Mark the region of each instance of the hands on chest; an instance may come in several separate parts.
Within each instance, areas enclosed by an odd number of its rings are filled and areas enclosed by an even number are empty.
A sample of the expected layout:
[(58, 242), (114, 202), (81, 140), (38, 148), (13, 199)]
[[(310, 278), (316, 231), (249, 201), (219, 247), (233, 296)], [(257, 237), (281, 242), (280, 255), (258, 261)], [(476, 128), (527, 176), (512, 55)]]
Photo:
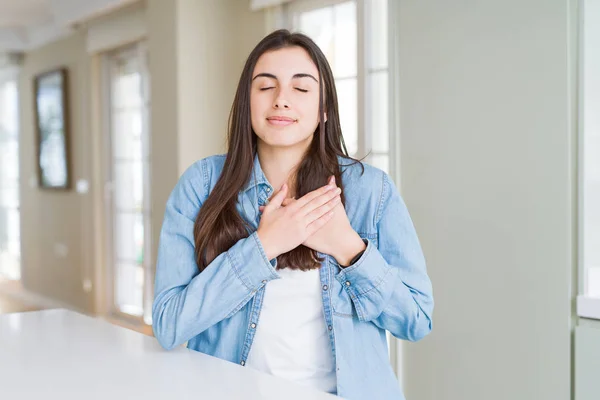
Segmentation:
[(333, 175), (327, 185), (308, 193), (299, 199), (287, 198), (288, 188), (286, 184), (273, 196), (268, 205), (260, 207), (262, 214), (257, 233), (269, 260), (289, 251), (302, 244), (316, 251), (333, 256), (340, 265), (348, 265), (350, 260), (357, 254), (365, 249), (365, 245), (361, 238), (352, 228), (340, 198), (341, 189), (336, 186)]

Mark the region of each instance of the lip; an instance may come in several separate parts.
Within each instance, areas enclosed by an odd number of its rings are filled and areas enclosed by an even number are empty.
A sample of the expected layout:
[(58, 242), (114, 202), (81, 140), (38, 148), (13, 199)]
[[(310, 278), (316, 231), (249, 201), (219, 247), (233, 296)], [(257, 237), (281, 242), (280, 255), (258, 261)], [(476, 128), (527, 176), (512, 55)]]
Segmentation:
[(267, 120), (271, 125), (286, 126), (292, 124), (296, 122), (296, 119), (290, 118), (291, 117), (279, 116), (271, 116), (273, 117), (268, 117)]

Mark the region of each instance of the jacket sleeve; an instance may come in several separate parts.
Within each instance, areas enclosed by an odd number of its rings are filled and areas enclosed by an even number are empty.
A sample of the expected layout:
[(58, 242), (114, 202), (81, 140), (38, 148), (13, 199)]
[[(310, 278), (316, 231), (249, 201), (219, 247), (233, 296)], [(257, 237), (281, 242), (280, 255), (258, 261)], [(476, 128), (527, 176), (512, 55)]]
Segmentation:
[(366, 250), (356, 263), (340, 271), (336, 277), (348, 293), (353, 303), (360, 321), (369, 321), (381, 328), (389, 331), (397, 338), (413, 341), (421, 339), (431, 331), (433, 306), (432, 285), (426, 271), (425, 260), (413, 224), (406, 207), (398, 191), (392, 181), (384, 173), (381, 205), (377, 220), (379, 248), (368, 240)]
[(201, 274), (195, 260), (193, 230), (195, 219), (206, 196), (199, 195), (198, 191), (208, 191), (206, 160), (201, 160), (188, 169), (182, 176), (168, 199), (160, 236), (155, 279), (155, 289), (152, 313), (154, 334), (163, 348), (171, 349), (184, 343), (219, 322), (233, 315), (243, 307), (266, 282), (279, 277), (275, 269), (277, 260), (268, 260), (256, 232), (246, 238), (241, 239), (228, 250), (215, 258)]

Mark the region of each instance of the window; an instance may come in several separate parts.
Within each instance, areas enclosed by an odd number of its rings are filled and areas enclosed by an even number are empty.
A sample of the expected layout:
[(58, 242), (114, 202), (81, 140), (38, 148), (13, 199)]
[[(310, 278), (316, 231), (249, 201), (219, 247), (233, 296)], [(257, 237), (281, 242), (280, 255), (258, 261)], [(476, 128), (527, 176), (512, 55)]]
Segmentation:
[(114, 313), (142, 320), (151, 325), (152, 283), (149, 240), (150, 236), (149, 173), (149, 111), (150, 103), (147, 66), (146, 68), (146, 49), (142, 43), (108, 54), (106, 60), (109, 92), (107, 108), (109, 116), (108, 155), (108, 169), (106, 186), (109, 211), (107, 224), (110, 235), (110, 280), (109, 285)]
[(18, 104), (17, 79), (12, 79), (0, 81), (0, 210), (0, 279), (20, 280), (20, 223), (19, 200), (19, 159)]
[(579, 217), (580, 225), (579, 250), (580, 270), (582, 274), (582, 295), (578, 302), (578, 313), (582, 316), (600, 318), (600, 41), (600, 1), (588, 0), (582, 3), (581, 57), (580, 80), (580, 135), (579, 174), (580, 213)]
[(366, 161), (389, 173), (389, 140), (388, 47), (387, 0), (307, 0), (293, 2), (285, 7), (288, 28), (305, 33), (317, 43), (329, 61), (334, 75), (338, 96), (340, 117), (345, 143), (351, 156), (360, 158), (368, 154)]

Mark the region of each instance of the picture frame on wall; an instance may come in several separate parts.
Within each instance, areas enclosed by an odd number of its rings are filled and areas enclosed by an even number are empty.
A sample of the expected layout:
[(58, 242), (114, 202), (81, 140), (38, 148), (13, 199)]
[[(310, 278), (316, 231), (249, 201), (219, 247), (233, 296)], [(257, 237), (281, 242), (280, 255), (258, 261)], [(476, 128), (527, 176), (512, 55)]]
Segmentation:
[(68, 73), (66, 68), (62, 67), (34, 76), (34, 94), (35, 104), (34, 108), (37, 156), (37, 167), (39, 187), (43, 189), (66, 190), (70, 189), (69, 134), (69, 106), (67, 93), (68, 89)]

